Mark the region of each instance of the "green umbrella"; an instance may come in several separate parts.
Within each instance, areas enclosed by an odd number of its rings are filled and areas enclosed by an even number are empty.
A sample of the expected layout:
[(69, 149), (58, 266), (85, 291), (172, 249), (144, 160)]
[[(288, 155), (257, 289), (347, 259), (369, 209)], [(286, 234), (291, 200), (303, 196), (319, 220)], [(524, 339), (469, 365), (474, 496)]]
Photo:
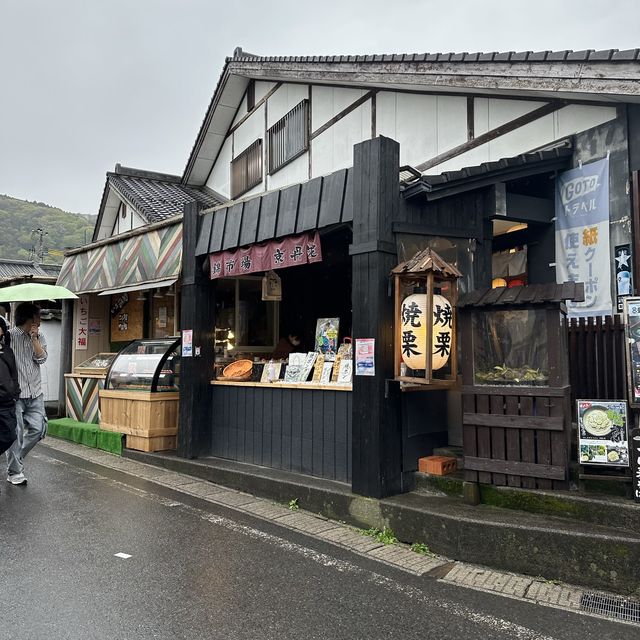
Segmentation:
[(0, 289), (0, 303), (5, 302), (29, 302), (42, 300), (77, 299), (77, 295), (64, 287), (60, 286), (33, 282), (10, 286)]

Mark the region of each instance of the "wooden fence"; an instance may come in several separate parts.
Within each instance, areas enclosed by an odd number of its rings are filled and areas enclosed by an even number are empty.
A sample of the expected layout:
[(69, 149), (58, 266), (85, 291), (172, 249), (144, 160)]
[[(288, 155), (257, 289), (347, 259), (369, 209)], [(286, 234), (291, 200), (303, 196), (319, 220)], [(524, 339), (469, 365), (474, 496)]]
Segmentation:
[(569, 366), (572, 406), (575, 413), (575, 400), (579, 398), (607, 400), (627, 400), (627, 387), (624, 342), (624, 325), (620, 314), (612, 317), (582, 318), (572, 318), (569, 322)]

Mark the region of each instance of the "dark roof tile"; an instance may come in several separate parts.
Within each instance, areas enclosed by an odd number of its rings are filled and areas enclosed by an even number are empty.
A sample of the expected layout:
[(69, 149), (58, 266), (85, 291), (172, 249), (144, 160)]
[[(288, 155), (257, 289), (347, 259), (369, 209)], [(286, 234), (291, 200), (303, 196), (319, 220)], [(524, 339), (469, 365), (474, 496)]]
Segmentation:
[(532, 52), (530, 51), (526, 51), (522, 52), (514, 52), (511, 57), (511, 61), (514, 62), (520, 62), (527, 61), (527, 60)]
[(590, 49), (588, 50), (574, 51), (569, 53), (567, 57), (567, 61), (586, 61), (589, 59), (590, 55), (594, 50)]
[(549, 61), (562, 61), (566, 59), (570, 51), (566, 50), (561, 51), (553, 51), (548, 54), (547, 59)]
[(478, 61), (481, 62), (489, 62), (494, 60), (494, 56), (495, 56), (497, 52), (489, 52), (485, 53), (481, 53), (479, 56)]
[(495, 55), (493, 59), (494, 62), (504, 62), (509, 61), (514, 53), (515, 52), (500, 52)]
[(594, 51), (590, 54), (589, 59), (591, 61), (605, 61), (610, 60), (613, 55), (618, 50), (614, 49), (607, 49), (609, 50)]
[(549, 51), (539, 51), (537, 52), (532, 52), (528, 57), (528, 62), (542, 62), (546, 60), (548, 56), (551, 52)]
[(185, 204), (196, 201), (206, 208), (221, 205), (222, 201), (213, 195), (197, 188), (170, 182), (127, 175), (114, 174), (110, 173), (108, 177), (109, 184), (125, 199), (150, 223), (158, 222), (182, 213)]
[(627, 49), (629, 50), (619, 51), (613, 54), (612, 59), (614, 61), (632, 61), (637, 59), (638, 55), (638, 49)]

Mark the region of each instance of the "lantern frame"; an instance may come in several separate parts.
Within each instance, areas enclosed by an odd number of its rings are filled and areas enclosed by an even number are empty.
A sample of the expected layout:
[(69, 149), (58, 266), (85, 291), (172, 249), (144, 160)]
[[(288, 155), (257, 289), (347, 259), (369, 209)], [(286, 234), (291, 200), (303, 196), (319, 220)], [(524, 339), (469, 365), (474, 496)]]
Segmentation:
[[(462, 275), (456, 267), (444, 261), (436, 252), (428, 248), (417, 253), (412, 259), (398, 265), (392, 271), (394, 291), (394, 379), (401, 382), (404, 390), (422, 390), (450, 388), (456, 385), (458, 372), (457, 351), (457, 302), (458, 296), (457, 279)], [(427, 298), (426, 315), (428, 319), (426, 327), (426, 358), (424, 376), (410, 376), (401, 374), (402, 356), (402, 331), (401, 310), (403, 301), (409, 294), (405, 291), (419, 286), (425, 288)], [(442, 295), (450, 302), (452, 312), (451, 341), (449, 360), (449, 373), (439, 373), (435, 376), (432, 370), (433, 356), (433, 301), (436, 294)], [(446, 295), (441, 291), (446, 288)]]

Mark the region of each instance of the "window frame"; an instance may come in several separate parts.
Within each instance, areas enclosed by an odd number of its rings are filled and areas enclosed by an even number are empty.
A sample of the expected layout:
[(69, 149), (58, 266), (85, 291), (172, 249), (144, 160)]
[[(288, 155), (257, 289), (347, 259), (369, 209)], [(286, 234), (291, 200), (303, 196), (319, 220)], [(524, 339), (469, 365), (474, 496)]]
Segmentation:
[[(267, 175), (273, 175), (308, 151), (310, 142), (310, 116), (309, 99), (305, 97), (280, 119), (267, 129), (266, 135), (267, 143)], [(288, 138), (287, 133), (295, 119), (299, 113), (302, 123), (301, 129), (302, 135), (301, 146), (294, 148), (290, 156), (287, 147)], [(284, 141), (277, 141), (276, 136), (281, 136)]]
[[(262, 183), (264, 178), (263, 173), (264, 166), (262, 138), (258, 138), (239, 154), (233, 158), (230, 164), (231, 199), (236, 199)], [(257, 151), (255, 158), (257, 162), (257, 169), (256, 174), (251, 181), (251, 176), (249, 163), (251, 162), (251, 155), (251, 154)], [(239, 179), (238, 174), (242, 169), (243, 171), (241, 184), (237, 184)], [(235, 168), (241, 167), (242, 163), (245, 166), (240, 169)]]

